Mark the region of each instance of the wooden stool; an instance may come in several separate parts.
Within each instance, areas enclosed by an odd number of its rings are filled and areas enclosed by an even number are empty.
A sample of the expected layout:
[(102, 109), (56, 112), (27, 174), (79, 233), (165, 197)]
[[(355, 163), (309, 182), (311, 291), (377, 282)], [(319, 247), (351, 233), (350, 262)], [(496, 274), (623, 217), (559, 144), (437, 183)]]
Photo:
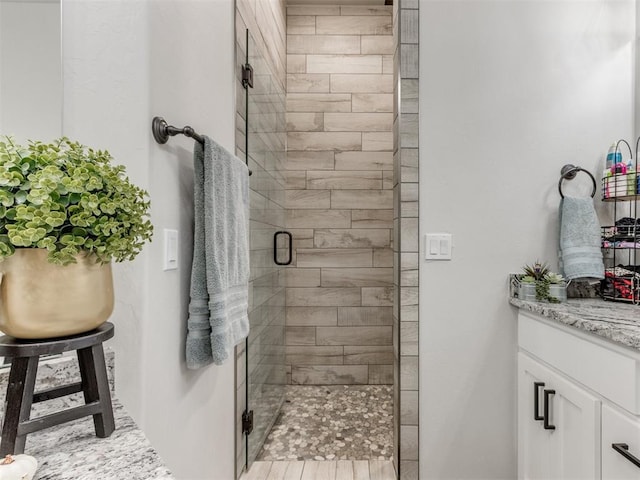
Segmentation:
[[(27, 434), (93, 414), (96, 435), (101, 438), (108, 437), (115, 429), (113, 412), (102, 343), (114, 336), (114, 325), (108, 322), (90, 332), (47, 340), (22, 340), (7, 336), (0, 337), (0, 356), (12, 357), (12, 362), (7, 389), (0, 445), (0, 456), (23, 453)], [(39, 355), (56, 354), (76, 349), (81, 377), (81, 382), (61, 386), (34, 393)], [(30, 418), (32, 404), (72, 394), (84, 392), (85, 404), (33, 419)]]

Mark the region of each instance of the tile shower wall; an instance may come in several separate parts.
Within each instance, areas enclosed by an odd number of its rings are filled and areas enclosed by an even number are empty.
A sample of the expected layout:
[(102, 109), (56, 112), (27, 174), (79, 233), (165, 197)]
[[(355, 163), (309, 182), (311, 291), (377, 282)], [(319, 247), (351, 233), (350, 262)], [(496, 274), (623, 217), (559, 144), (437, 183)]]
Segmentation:
[(418, 438), (419, 404), (418, 295), (419, 240), (418, 225), (418, 151), (419, 143), (418, 120), (418, 104), (419, 60), (418, 55), (419, 29), (418, 12), (419, 2), (415, 0), (395, 0), (394, 5), (394, 30), (398, 40), (395, 51), (396, 79), (393, 84), (400, 88), (395, 91), (397, 111), (393, 121), (396, 141), (394, 152), (395, 179), (394, 186), (394, 221), (396, 236), (394, 240), (394, 258), (396, 268), (394, 274), (395, 293), (394, 298), (394, 415), (401, 420), (396, 423), (394, 460), (399, 471), (401, 480), (415, 480), (419, 479)]
[[(284, 270), (273, 263), (273, 234), (285, 226), (285, 204), (283, 167), (285, 160), (285, 65), (286, 61), (285, 42), (285, 13), (284, 0), (264, 1), (237, 0), (236, 5), (236, 90), (237, 94), (236, 123), (236, 144), (238, 157), (245, 158), (247, 134), (245, 130), (246, 108), (245, 91), (241, 84), (241, 67), (246, 61), (246, 30), (249, 29), (249, 62), (254, 70), (254, 87), (249, 90), (248, 139), (249, 167), (253, 173), (250, 179), (250, 255), (249, 316), (251, 327), (247, 351), (243, 342), (236, 350), (236, 478), (241, 474), (247, 456), (250, 462), (255, 457), (277, 416), (284, 398), (285, 371), (284, 356), (285, 301)], [(254, 411), (254, 429), (247, 442), (242, 432), (241, 415), (247, 407), (245, 396), (248, 388), (249, 409)]]
[(297, 384), (389, 384), (393, 382), (393, 346), (392, 342), (393, 268), (392, 235), (393, 221), (393, 63), (392, 6), (290, 6), (287, 10), (287, 140), (286, 187), (287, 226), (294, 238), (293, 265), (286, 270), (286, 357), (290, 383)]
[(393, 306), (393, 348), (394, 352), (393, 359), (393, 413), (394, 421), (393, 426), (394, 430), (393, 435), (393, 460), (395, 469), (399, 474), (399, 460), (400, 406), (401, 401), (400, 392), (400, 270), (400, 241), (399, 221), (400, 175), (400, 155), (398, 147), (399, 129), (399, 117), (400, 111), (398, 97), (401, 93), (398, 88), (399, 64), (400, 59), (399, 54), (399, 2), (395, 1), (393, 7), (394, 62), (394, 117), (393, 121), (394, 147), (393, 218), (394, 231), (393, 260), (394, 267), (393, 276), (394, 285)]

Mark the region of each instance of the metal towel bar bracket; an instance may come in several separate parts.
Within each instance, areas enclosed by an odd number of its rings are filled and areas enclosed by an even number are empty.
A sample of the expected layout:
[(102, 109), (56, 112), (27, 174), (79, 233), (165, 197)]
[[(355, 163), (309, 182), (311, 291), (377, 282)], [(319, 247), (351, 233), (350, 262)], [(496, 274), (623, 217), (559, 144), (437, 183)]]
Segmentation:
[(161, 144), (165, 144), (168, 140), (170, 136), (174, 136), (180, 134), (193, 138), (200, 143), (204, 145), (204, 138), (200, 135), (196, 133), (192, 127), (186, 126), (181, 129), (167, 124), (167, 122), (161, 117), (157, 116), (153, 118), (152, 127), (153, 136), (157, 143)]
[[(191, 126), (186, 126), (182, 128), (178, 128), (167, 124), (163, 117), (155, 116), (152, 121), (152, 133), (157, 143), (164, 144), (168, 141), (169, 137), (181, 134), (194, 139), (204, 146), (204, 137), (197, 133), (195, 131)], [(252, 176), (252, 172), (249, 168), (249, 175)]]
[(567, 164), (562, 167), (560, 179), (558, 185), (558, 189), (561, 197), (564, 198), (562, 191), (562, 181), (566, 179), (566, 180), (570, 180), (574, 179), (578, 172), (585, 172), (591, 178), (593, 185), (591, 196), (592, 198), (596, 195), (597, 184), (595, 179), (593, 175), (587, 170), (571, 164)]

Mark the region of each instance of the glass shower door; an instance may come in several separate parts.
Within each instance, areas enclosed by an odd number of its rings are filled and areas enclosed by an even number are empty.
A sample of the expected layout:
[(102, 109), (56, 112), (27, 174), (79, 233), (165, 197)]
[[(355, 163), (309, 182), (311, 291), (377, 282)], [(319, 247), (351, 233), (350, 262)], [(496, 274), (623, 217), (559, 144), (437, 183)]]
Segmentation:
[(284, 389), (286, 381), (284, 340), (285, 334), (285, 289), (284, 281), (285, 269), (274, 262), (274, 234), (283, 229), (285, 221), (283, 168), (285, 152), (285, 99), (284, 86), (280, 85), (249, 31), (246, 30), (244, 65), (250, 65), (250, 69), (243, 68), (244, 105), (245, 157), (252, 172), (250, 197), (251, 247), (251, 298), (249, 315), (251, 328), (245, 347), (246, 412), (253, 417), (252, 430), (245, 428), (246, 467), (254, 461), (279, 413), (284, 400)]

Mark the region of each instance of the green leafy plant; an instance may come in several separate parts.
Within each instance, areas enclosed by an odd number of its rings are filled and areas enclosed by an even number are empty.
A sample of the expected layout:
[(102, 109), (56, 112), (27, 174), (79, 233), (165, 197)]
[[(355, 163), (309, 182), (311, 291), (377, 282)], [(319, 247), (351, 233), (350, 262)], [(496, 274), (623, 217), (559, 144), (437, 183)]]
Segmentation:
[(536, 300), (543, 301), (547, 301), (551, 303), (558, 303), (561, 301), (550, 294), (550, 285), (552, 284), (565, 285), (565, 280), (563, 276), (551, 271), (546, 263), (542, 263), (537, 260), (533, 264), (524, 266), (523, 269), (524, 274), (519, 277), (521, 283), (535, 284)]
[(0, 260), (12, 255), (16, 248), (47, 248), (49, 262), (63, 265), (76, 262), (75, 257), (80, 253), (93, 254), (102, 264), (112, 260), (119, 262), (133, 259), (152, 236), (152, 225), (148, 218), (149, 203), (147, 192), (131, 183), (125, 175), (125, 167), (111, 165), (112, 157), (107, 151), (94, 150), (64, 137), (51, 143), (32, 141), (26, 146), (16, 144), (12, 137), (0, 137)]
[(550, 295), (549, 287), (550, 283), (544, 276), (542, 279), (536, 280), (535, 285), (536, 296), (536, 300), (543, 301), (548, 301), (552, 303), (556, 303), (558, 299), (556, 299)]

